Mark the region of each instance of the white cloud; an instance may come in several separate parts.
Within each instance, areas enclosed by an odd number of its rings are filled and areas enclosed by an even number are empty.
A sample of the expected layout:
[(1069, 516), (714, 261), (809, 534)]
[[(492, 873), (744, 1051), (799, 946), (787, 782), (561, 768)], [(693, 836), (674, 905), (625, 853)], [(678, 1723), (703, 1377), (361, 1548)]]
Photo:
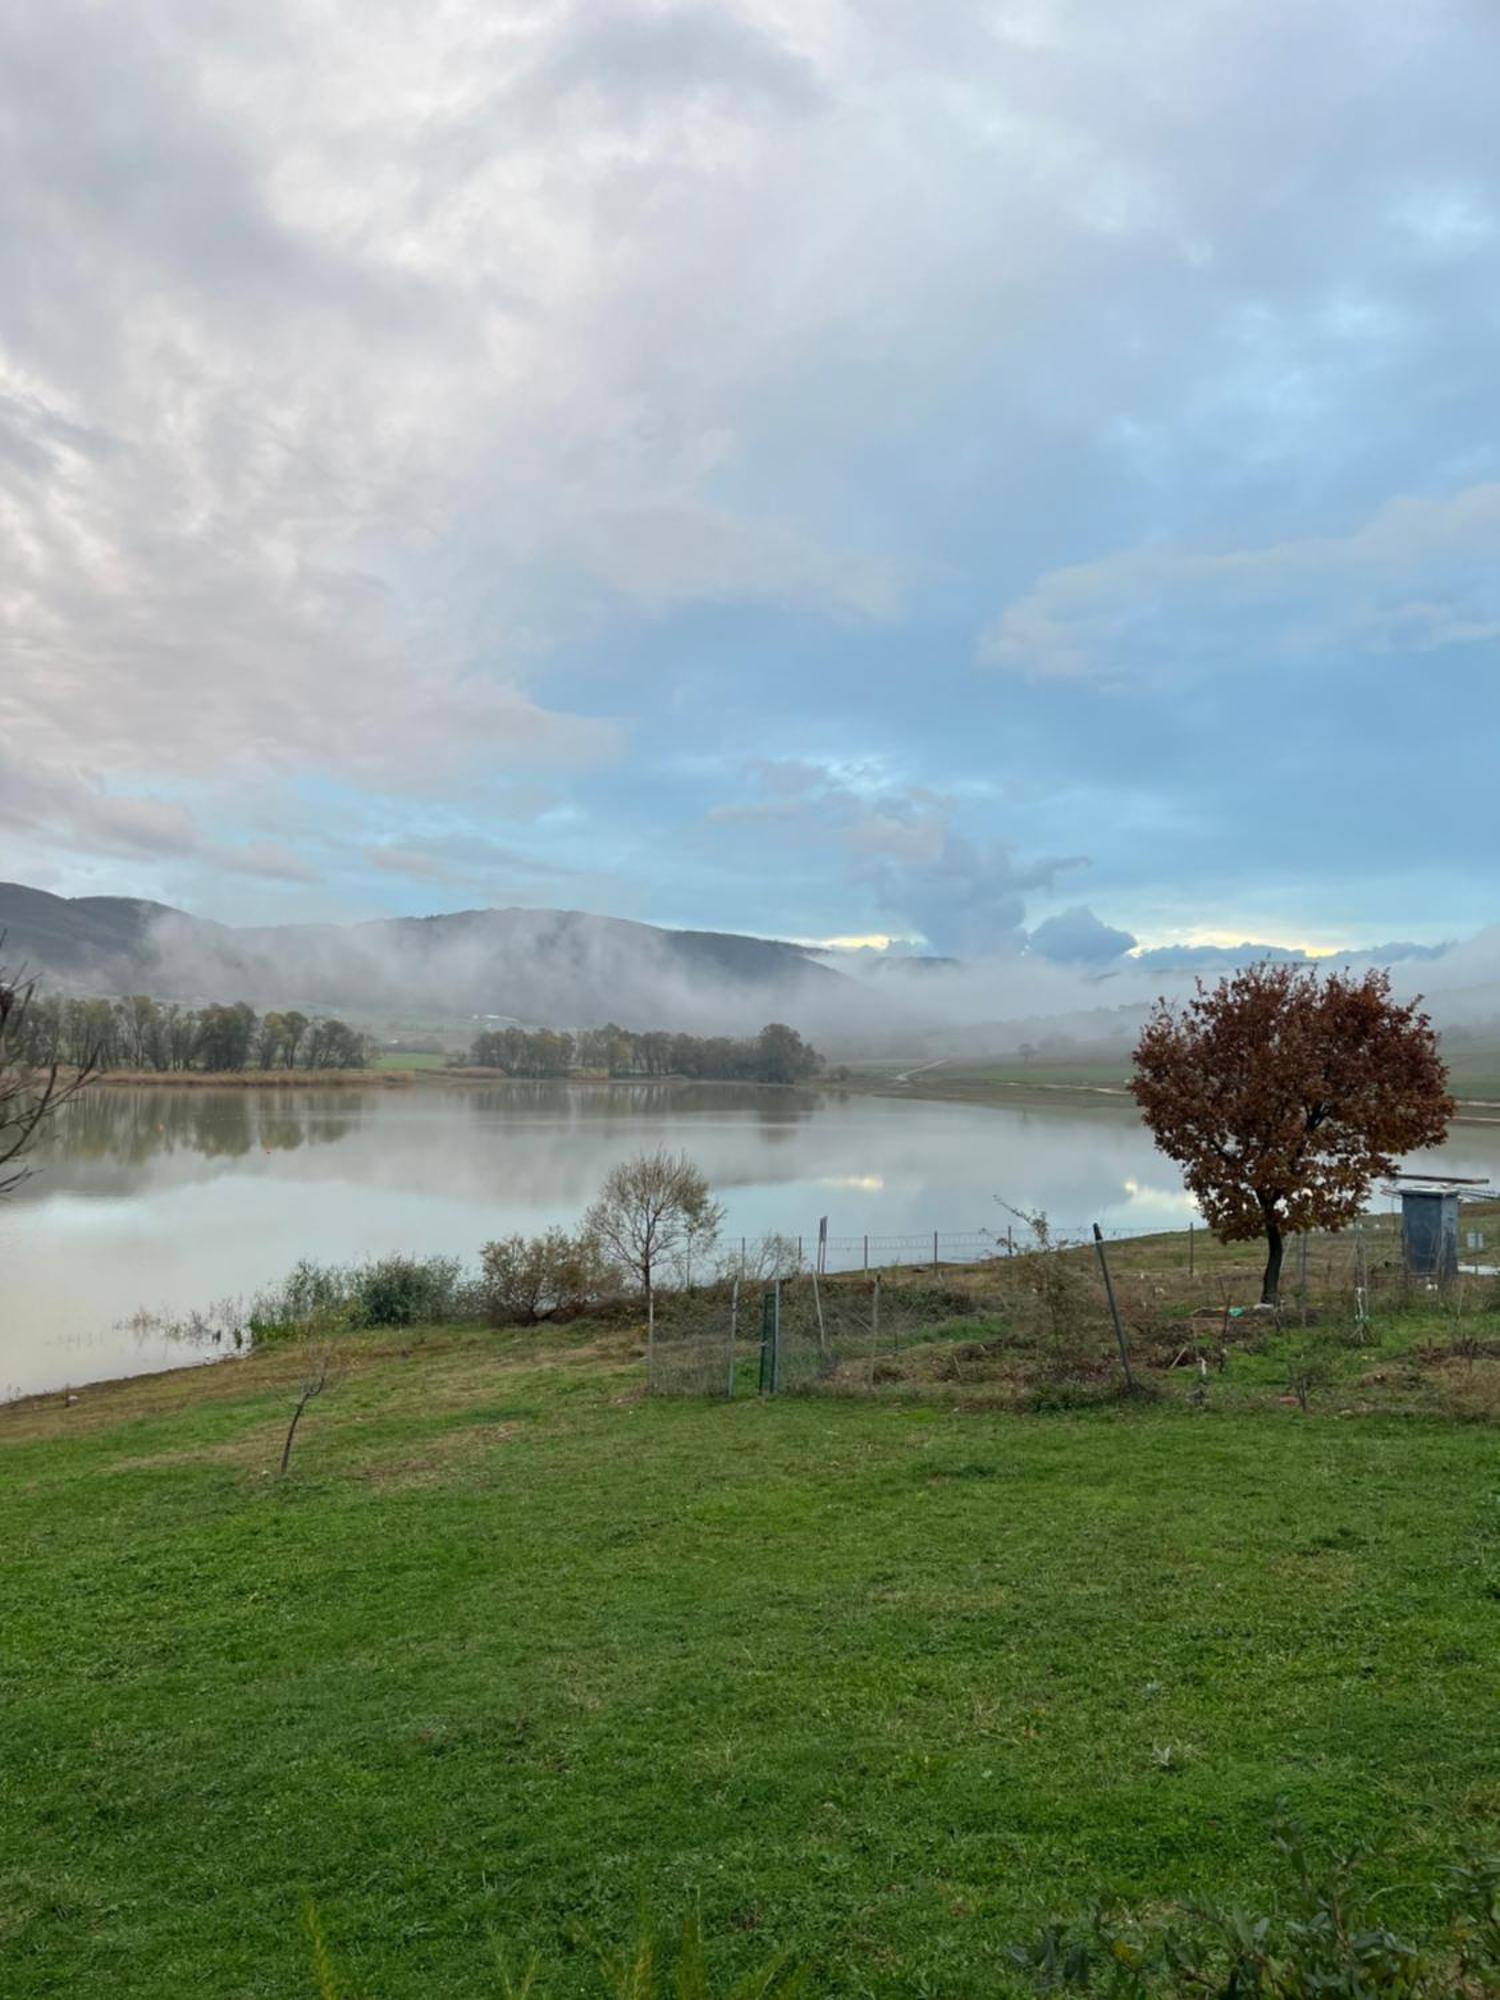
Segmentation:
[[(1444, 497), (1402, 497), (1389, 501), (1348, 533), (1310, 536), (1218, 553), (1159, 543), (1051, 571), (1006, 610), (980, 641), (981, 663), (1039, 678), (1109, 677), (1121, 672), (1135, 644), (1174, 625), (1191, 634), (1183, 616), (1222, 619), (1248, 611), (1266, 617), (1275, 643), (1301, 651), (1344, 644), (1421, 653), (1445, 645), (1488, 641), (1500, 634), (1500, 620), (1473, 607), (1498, 605), (1492, 574), (1500, 556), (1500, 484), (1483, 484)], [(1430, 593), (1414, 603), (1412, 589)]]

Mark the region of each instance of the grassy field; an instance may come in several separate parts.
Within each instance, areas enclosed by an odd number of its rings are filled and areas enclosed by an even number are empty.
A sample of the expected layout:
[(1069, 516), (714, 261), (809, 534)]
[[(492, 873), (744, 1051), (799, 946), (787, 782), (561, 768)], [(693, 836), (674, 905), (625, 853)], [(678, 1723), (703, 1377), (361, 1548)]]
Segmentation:
[[(1028, 1062), (1015, 1055), (986, 1058), (956, 1058), (933, 1062), (864, 1062), (853, 1065), (849, 1081), (855, 1087), (904, 1096), (995, 1104), (1044, 1103), (1071, 1105), (1129, 1103), (1128, 1084), (1131, 1066), (1128, 1054), (1063, 1057), (1039, 1055)], [(1500, 1105), (1500, 1051), (1464, 1047), (1444, 1052), (1449, 1065), (1450, 1087), (1462, 1105), (1474, 1105), (1478, 1116)]]
[[(1283, 1800), (1321, 1842), (1373, 1838), (1387, 1917), (1420, 1926), (1441, 1864), (1500, 1838), (1500, 1460), (1493, 1428), (1454, 1420), (1420, 1363), (1446, 1323), (1433, 1315), (1387, 1323), (1376, 1348), (1347, 1353), (1306, 1414), (1289, 1402), (1278, 1340), (1232, 1355), (1203, 1410), (1177, 1375), (1156, 1406), (1038, 1417), (933, 1402), (907, 1382), (876, 1398), (645, 1402), (635, 1331), (349, 1335), (346, 1380), (308, 1410), (288, 1478), (273, 1476), (300, 1361), (291, 1350), (0, 1410), (3, 1791), (0, 1799), (0, 1993), (294, 1997), (317, 1992), (300, 1909), (312, 1897), (345, 1993), (391, 2000), (498, 1994), (490, 1947), (544, 1955), (546, 1995), (596, 1991), (593, 1943), (629, 1940), (644, 1907), (671, 1923), (700, 1902), (715, 1968), (736, 1973), (783, 1949), (814, 1967), (814, 1994), (962, 1996), (1014, 1992), (1005, 1946), (1104, 1894), (1146, 1911), (1191, 1893), (1253, 1900), (1282, 1882), (1267, 1832)], [(1500, 1319), (1485, 1313), (1478, 1371), (1494, 1401)]]

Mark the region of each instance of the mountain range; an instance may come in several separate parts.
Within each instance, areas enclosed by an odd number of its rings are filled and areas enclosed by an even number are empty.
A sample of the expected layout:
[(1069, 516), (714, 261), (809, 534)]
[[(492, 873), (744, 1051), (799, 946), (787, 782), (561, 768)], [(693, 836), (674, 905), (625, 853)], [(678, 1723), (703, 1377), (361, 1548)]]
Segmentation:
[(0, 921), (4, 959), (70, 991), (111, 995), (139, 991), (182, 1002), (242, 998), (255, 1004), (335, 1009), (363, 1018), (416, 1012), (448, 1019), (490, 1014), (531, 1021), (744, 1029), (784, 1012), (814, 1021), (839, 1010), (861, 1012), (862, 987), (795, 944), (719, 932), (669, 929), (576, 911), (492, 909), (349, 924), (229, 927), (160, 903), (131, 898), (61, 897), (24, 885), (0, 882)]

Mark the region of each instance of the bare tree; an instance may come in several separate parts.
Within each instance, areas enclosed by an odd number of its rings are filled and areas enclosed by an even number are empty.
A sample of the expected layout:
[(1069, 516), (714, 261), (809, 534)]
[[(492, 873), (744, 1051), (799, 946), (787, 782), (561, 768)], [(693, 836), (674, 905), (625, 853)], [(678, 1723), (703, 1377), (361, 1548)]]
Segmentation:
[(92, 1055), (86, 1053), (76, 1070), (65, 1079), (55, 1058), (38, 1069), (26, 1058), (24, 1029), (26, 1016), (35, 995), (36, 980), (0, 967), (0, 1199), (12, 1192), (26, 1178), (29, 1168), (16, 1165), (32, 1144), (45, 1120), (85, 1085), (95, 1066)]
[(713, 1200), (707, 1180), (686, 1155), (659, 1150), (618, 1164), (609, 1174), (598, 1197), (584, 1219), (583, 1229), (602, 1244), (608, 1254), (640, 1284), (647, 1306), (648, 1344), (654, 1339), (654, 1294), (661, 1267), (692, 1254), (705, 1257), (723, 1220), (723, 1207)]

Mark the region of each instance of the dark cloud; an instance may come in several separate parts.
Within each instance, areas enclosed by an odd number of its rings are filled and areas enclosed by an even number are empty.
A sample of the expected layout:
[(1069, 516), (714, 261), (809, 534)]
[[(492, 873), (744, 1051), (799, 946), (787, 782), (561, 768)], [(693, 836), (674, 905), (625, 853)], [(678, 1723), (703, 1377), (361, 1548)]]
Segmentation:
[(1058, 963), (1085, 965), (1106, 965), (1118, 959), (1136, 945), (1133, 933), (1106, 924), (1085, 906), (1074, 906), (1043, 921), (1030, 931), (1028, 946), (1030, 950)]

